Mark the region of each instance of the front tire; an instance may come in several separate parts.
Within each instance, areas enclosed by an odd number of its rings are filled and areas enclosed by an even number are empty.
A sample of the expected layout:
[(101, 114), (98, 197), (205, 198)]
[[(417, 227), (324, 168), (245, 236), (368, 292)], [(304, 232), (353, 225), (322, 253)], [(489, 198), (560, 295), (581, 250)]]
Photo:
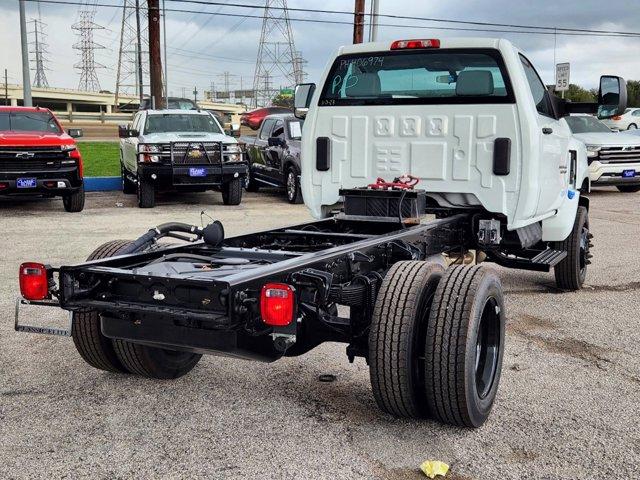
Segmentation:
[(137, 188), (136, 184), (128, 178), (126, 169), (125, 169), (123, 164), (121, 162), (121, 180), (122, 190), (124, 194), (136, 194)]
[(555, 266), (554, 271), (557, 286), (561, 289), (571, 291), (580, 290), (586, 278), (588, 264), (592, 255), (590, 251), (592, 235), (589, 230), (588, 210), (584, 206), (579, 206), (576, 215), (573, 228), (569, 236), (562, 242), (555, 242), (553, 248), (557, 250), (563, 250), (567, 252), (567, 256), (559, 263)]
[(84, 185), (83, 183), (79, 189), (69, 194), (63, 195), (63, 204), (65, 211), (75, 213), (80, 212), (84, 209), (85, 201), (85, 194)]
[(627, 193), (636, 193), (640, 191), (640, 185), (620, 185), (616, 187), (620, 192)]
[(399, 417), (414, 418), (424, 417), (428, 415), (424, 385), (424, 365), (420, 358), (424, 358), (425, 338), (430, 306), (439, 281), (445, 270), (440, 264), (417, 261), (402, 261), (393, 265), (385, 277), (379, 290), (372, 318), (369, 336), (369, 360), (371, 385), (376, 402), (382, 410)]
[(174, 379), (185, 375), (193, 369), (201, 359), (202, 355), (189, 352), (170, 350), (138, 344), (127, 341), (115, 339), (113, 342), (117, 356), (119, 360), (129, 372), (149, 378), (158, 379)]
[(137, 191), (138, 204), (139, 208), (155, 208), (155, 188), (154, 184), (138, 176)]
[(242, 187), (241, 179), (239, 178), (234, 178), (230, 181), (222, 185), (221, 191), (224, 205), (238, 205), (241, 203), (242, 195), (243, 188)]
[(491, 412), (497, 392), (501, 375), (503, 357), (506, 320), (503, 294), (500, 280), (492, 269), (481, 266), (456, 266), (448, 269), (439, 283), (435, 293), (429, 316), (425, 352), (425, 386), (428, 409), (432, 417), (443, 423), (461, 427), (477, 428), (483, 425)]
[(260, 190), (260, 186), (259, 182), (257, 182), (251, 173), (251, 170), (249, 170), (246, 181), (246, 187), (245, 189), (249, 192), (255, 193), (259, 191)]
[(299, 174), (293, 166), (290, 166), (287, 170), (286, 181), (285, 183), (288, 202), (292, 204), (300, 204), (303, 200), (301, 190)]

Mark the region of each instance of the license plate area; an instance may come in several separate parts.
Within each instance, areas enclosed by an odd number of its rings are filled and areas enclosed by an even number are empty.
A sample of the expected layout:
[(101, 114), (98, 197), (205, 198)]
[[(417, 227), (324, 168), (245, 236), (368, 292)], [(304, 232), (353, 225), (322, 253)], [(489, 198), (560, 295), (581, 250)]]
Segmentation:
[(16, 187), (25, 189), (28, 188), (35, 188), (37, 185), (37, 179), (35, 178), (18, 178), (16, 181)]
[(189, 168), (189, 176), (192, 177), (206, 177), (207, 173), (205, 168), (197, 168), (191, 167), (193, 168)]
[(634, 169), (627, 169), (622, 171), (622, 178), (634, 178), (636, 174), (636, 170)]

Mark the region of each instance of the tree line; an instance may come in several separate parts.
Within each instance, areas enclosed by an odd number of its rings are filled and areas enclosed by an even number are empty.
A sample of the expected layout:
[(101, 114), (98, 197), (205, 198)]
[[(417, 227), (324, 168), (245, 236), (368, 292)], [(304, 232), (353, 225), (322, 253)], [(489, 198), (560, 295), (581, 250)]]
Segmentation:
[[(598, 89), (587, 89), (575, 84), (570, 84), (569, 90), (565, 92), (565, 98), (574, 102), (595, 102), (597, 99)], [(640, 107), (640, 81), (632, 80), (628, 80), (627, 83), (628, 103), (628, 107)]]

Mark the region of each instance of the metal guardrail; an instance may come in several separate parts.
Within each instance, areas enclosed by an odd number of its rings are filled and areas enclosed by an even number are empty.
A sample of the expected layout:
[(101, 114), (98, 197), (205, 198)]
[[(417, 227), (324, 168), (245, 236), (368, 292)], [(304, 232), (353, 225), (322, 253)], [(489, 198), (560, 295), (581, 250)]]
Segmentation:
[(130, 122), (133, 118), (133, 113), (116, 113), (94, 112), (78, 112), (58, 111), (54, 111), (54, 113), (59, 120), (69, 123), (91, 121), (91, 122), (121, 124)]

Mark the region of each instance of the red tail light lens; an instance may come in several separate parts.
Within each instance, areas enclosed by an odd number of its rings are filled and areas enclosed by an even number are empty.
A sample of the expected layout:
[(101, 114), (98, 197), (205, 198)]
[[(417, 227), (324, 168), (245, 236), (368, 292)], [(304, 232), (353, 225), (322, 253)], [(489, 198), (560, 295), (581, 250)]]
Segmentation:
[(292, 287), (288, 285), (279, 283), (268, 283), (262, 287), (260, 304), (261, 310), (261, 316), (264, 323), (273, 326), (285, 326), (290, 324), (293, 319), (295, 297)]
[(19, 279), (21, 295), (28, 300), (42, 300), (48, 296), (48, 279), (46, 267), (42, 264), (38, 263), (29, 262), (21, 264), (19, 272)]
[(394, 41), (391, 45), (390, 50), (410, 49), (419, 49), (436, 48), (440, 48), (440, 39), (412, 39), (410, 40), (400, 40)]

